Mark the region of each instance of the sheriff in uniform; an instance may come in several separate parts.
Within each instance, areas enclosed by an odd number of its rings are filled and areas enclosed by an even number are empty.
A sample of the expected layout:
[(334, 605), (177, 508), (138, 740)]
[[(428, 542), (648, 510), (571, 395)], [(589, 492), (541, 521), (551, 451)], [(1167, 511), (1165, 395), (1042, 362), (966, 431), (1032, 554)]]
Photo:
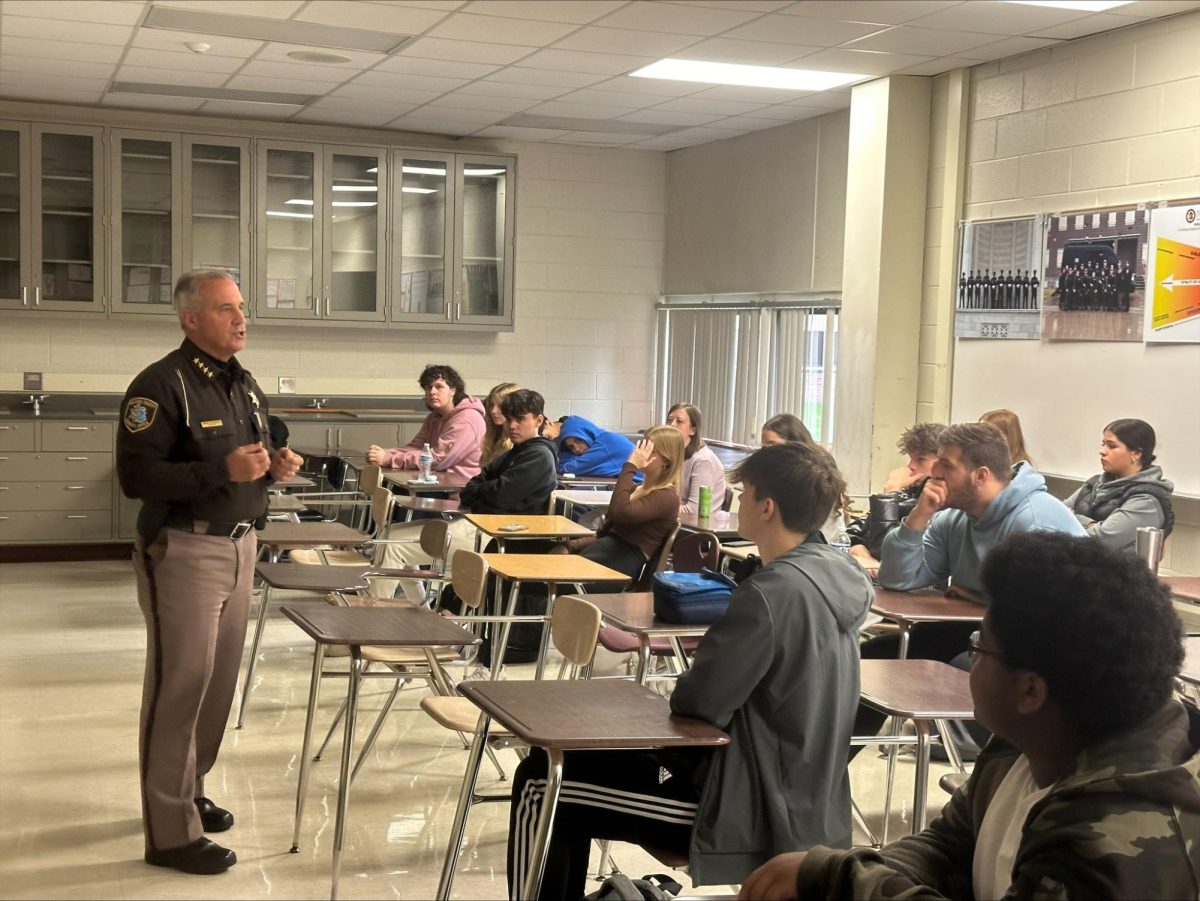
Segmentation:
[(140, 605), (147, 624), (147, 657), (142, 703), (139, 751), (146, 862), (191, 873), (221, 873), (237, 861), (235, 853), (205, 838), (202, 833), (228, 830), (234, 817), (205, 797), (203, 783), (216, 758), (232, 702), (243, 649), (257, 546), (255, 527), (265, 517), (268, 482), (292, 477), (303, 460), (286, 448), (270, 448), (266, 396), (234, 356), (246, 343), (245, 305), (237, 285), (222, 271), (196, 271), (180, 277), (173, 294), (185, 339), (179, 348), (139, 373), (124, 397), (117, 443), (117, 470), (124, 494), (143, 501), (133, 557)]

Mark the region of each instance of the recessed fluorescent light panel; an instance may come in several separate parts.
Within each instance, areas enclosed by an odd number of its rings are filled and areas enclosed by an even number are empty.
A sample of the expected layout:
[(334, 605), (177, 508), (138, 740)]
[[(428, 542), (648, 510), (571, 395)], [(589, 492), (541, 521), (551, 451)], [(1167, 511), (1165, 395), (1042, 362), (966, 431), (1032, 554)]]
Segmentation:
[(801, 91), (822, 91), (865, 79), (867, 75), (811, 70), (723, 63), (667, 58), (630, 73), (631, 77), (652, 78), (714, 84), (761, 87)]
[(146, 27), (209, 35), (216, 35), (319, 47), (379, 53), (394, 53), (414, 39), (412, 35), (392, 33), (303, 22), (153, 5), (142, 24)]
[(1135, 0), (1005, 0), (1005, 2), (1085, 12), (1101, 12), (1132, 3)]

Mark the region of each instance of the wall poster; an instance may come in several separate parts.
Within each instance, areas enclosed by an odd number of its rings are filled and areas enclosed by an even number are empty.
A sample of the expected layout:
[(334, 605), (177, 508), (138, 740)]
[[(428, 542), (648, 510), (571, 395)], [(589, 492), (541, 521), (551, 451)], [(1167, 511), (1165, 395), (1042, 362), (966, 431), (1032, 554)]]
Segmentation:
[(1144, 205), (1129, 207), (1084, 211), (1052, 215), (1048, 224), (1043, 285), (1042, 336), (1051, 340), (1142, 341), (1145, 306), (1149, 211)]
[(1181, 206), (1163, 207), (1151, 210), (1149, 240), (1151, 251), (1146, 282), (1149, 301), (1145, 304), (1144, 337), (1147, 342), (1200, 343), (1200, 202)]
[(1034, 340), (1040, 338), (1040, 319), (1041, 297), (1039, 274), (1041, 270), (1045, 218), (1041, 215), (1016, 219), (964, 222), (960, 229), (961, 248), (955, 319), (955, 336), (961, 338), (1017, 339)]

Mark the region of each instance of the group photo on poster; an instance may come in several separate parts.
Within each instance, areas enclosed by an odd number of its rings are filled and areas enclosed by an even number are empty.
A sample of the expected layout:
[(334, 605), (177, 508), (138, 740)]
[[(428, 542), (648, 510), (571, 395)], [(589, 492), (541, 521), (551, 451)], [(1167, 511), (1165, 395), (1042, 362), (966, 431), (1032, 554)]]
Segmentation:
[(1040, 336), (1041, 285), (1040, 279), (1044, 224), (1044, 216), (1033, 216), (1016, 219), (964, 222), (960, 229), (961, 250), (956, 300), (955, 335), (960, 338), (1016, 339), (1035, 340)]
[(1143, 206), (1066, 213), (1050, 216), (1047, 230), (1042, 305), (1042, 337), (1053, 340), (1142, 341), (1148, 250), (1149, 210)]
[(1161, 207), (1152, 211), (1150, 231), (1151, 258), (1147, 279), (1151, 300), (1146, 306), (1144, 329), (1146, 341), (1160, 343), (1200, 343), (1200, 202), (1193, 201), (1174, 206)]

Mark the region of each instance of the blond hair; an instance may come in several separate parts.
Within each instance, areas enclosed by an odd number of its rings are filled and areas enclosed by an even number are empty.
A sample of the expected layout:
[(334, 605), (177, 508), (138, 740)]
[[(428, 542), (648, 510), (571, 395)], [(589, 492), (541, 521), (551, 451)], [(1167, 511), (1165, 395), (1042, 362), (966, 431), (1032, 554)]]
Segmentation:
[(500, 383), (492, 388), (484, 402), (485, 414), (485, 430), (481, 445), (480, 467), (482, 467), (510, 449), (512, 445), (504, 425), (495, 425), (491, 418), (492, 406), (498, 406), (505, 397), (520, 388), (514, 383)]
[(646, 478), (642, 484), (635, 489), (632, 496), (637, 497), (658, 489), (672, 487), (678, 492), (681, 488), (682, 474), (685, 451), (682, 435), (674, 427), (662, 425), (650, 428), (643, 434), (643, 439), (651, 442), (655, 452), (662, 460), (663, 464), (659, 473), (653, 480)]

